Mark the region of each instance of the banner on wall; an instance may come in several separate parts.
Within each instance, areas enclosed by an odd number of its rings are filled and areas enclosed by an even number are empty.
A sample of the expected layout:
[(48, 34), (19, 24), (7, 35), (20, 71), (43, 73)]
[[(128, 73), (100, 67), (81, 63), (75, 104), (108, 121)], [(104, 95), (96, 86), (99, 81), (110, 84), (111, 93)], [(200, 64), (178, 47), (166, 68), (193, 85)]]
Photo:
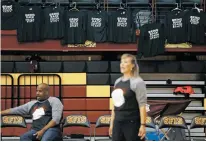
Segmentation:
[(69, 48), (72, 47), (96, 47), (96, 42), (90, 41), (87, 40), (87, 42), (86, 40), (84, 44), (68, 44), (67, 48), (68, 46)]

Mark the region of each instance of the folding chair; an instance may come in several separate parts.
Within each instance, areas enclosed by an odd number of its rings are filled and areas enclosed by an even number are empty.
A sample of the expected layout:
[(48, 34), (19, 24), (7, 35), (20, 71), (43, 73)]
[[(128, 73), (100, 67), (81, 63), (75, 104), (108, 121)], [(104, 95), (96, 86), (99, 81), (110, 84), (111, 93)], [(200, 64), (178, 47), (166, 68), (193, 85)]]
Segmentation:
[(167, 140), (171, 140), (170, 139), (167, 135), (170, 130), (170, 128), (175, 128), (187, 129), (188, 130), (189, 138), (190, 140), (190, 133), (185, 120), (183, 117), (179, 116), (171, 115), (166, 115), (168, 116), (163, 116), (160, 120), (159, 127), (158, 125), (159, 129), (168, 128), (169, 128), (167, 131), (162, 131), (164, 135), (161, 139), (162, 141), (165, 138), (167, 138)]
[[(206, 116), (195, 116), (192, 120), (190, 127), (190, 131), (191, 129), (200, 128), (206, 128)], [(197, 140), (206, 141), (206, 137), (204, 138), (194, 138), (196, 139), (191, 138), (191, 140)]]
[(110, 141), (112, 140), (110, 138), (106, 139), (99, 139), (97, 140), (96, 137), (96, 129), (102, 127), (109, 127), (110, 126), (111, 116), (112, 115), (103, 115), (101, 116), (100, 116), (96, 122), (96, 124), (94, 128), (94, 141), (97, 141), (99, 140), (100, 141), (104, 140), (105, 142), (105, 140)]
[[(164, 100), (164, 103), (166, 103), (166, 104), (163, 109), (162, 107), (160, 111), (159, 110), (159, 115), (155, 114), (155, 116), (156, 116), (154, 120), (155, 124), (159, 125), (160, 123), (160, 121), (161, 117), (166, 116), (181, 116), (182, 112), (184, 112), (184, 111), (187, 107), (190, 104), (191, 100), (182, 100), (178, 101), (170, 100)], [(163, 100), (155, 100), (150, 102), (154, 103), (159, 103), (163, 102)], [(161, 140), (165, 139), (164, 138), (168, 139), (170, 138), (166, 135), (162, 137)], [(158, 131), (161, 131), (164, 135), (164, 129), (158, 129)], [(172, 129), (170, 127), (167, 133)]]
[[(27, 128), (26, 122), (24, 117), (23, 117), (19, 115), (2, 115), (1, 120), (1, 128), (12, 127)], [(1, 135), (1, 142), (2, 140), (2, 133)]]
[[(146, 127), (149, 128), (155, 129), (155, 131), (158, 137), (158, 141), (159, 139), (160, 141), (159, 132), (156, 128), (154, 121), (154, 119), (152, 117), (148, 116), (147, 115), (146, 122)], [(146, 140), (150, 140), (149, 139), (146, 134), (146, 138), (145, 136)]]
[(63, 126), (62, 130), (63, 129), (67, 127), (85, 127), (90, 129), (90, 137), (89, 139), (73, 138), (70, 136), (70, 138), (66, 136), (65, 138), (64, 136), (64, 140), (66, 137), (66, 139), (70, 141), (70, 140), (73, 141), (91, 141), (91, 134), (90, 123), (87, 117), (83, 115), (79, 115), (75, 114), (74, 115), (70, 115), (65, 118), (63, 122)]

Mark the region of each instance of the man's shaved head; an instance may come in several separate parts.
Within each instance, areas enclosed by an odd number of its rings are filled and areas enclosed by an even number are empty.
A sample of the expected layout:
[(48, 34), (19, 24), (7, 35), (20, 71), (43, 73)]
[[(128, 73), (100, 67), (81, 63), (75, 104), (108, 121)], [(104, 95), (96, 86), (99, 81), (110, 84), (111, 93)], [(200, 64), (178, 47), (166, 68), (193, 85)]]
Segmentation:
[(49, 85), (45, 83), (42, 83), (37, 86), (41, 86), (44, 90), (49, 91)]
[(37, 93), (37, 100), (42, 101), (46, 100), (47, 98), (48, 100), (49, 94), (49, 85), (45, 83), (42, 83), (38, 85), (36, 95)]

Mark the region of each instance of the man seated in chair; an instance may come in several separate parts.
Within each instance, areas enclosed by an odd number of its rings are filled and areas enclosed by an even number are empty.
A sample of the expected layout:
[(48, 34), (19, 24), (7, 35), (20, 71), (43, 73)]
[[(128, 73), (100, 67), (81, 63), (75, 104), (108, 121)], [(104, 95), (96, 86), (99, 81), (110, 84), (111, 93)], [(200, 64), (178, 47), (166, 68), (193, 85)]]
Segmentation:
[(49, 96), (49, 87), (47, 84), (43, 83), (39, 85), (38, 85), (36, 93), (37, 97), (37, 100), (34, 100), (27, 103), (18, 107), (13, 108), (5, 110), (0, 112), (1, 115), (15, 114), (20, 115), (31, 115), (33, 121), (32, 125), (31, 130), (21, 136), (20, 139), (22, 141), (30, 141), (34, 140), (34, 141), (38, 140), (47, 141), (61, 140), (61, 134), (60, 123), (62, 116), (63, 110), (63, 106), (61, 102), (58, 98)]

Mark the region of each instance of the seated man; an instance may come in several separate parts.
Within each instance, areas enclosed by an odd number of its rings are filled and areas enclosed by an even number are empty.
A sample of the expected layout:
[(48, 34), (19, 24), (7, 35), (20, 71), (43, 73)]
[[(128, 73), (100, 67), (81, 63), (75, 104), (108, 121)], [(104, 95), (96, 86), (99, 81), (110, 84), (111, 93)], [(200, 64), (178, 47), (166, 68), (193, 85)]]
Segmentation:
[(0, 112), (1, 115), (14, 114), (24, 115), (28, 115), (28, 114), (32, 116), (33, 123), (32, 124), (31, 130), (21, 136), (20, 139), (22, 141), (28, 141), (37, 140), (48, 141), (61, 140), (61, 136), (62, 136), (61, 132), (60, 125), (59, 126), (62, 116), (63, 110), (63, 106), (61, 102), (58, 98), (49, 96), (49, 87), (47, 84), (43, 83), (39, 85), (38, 85), (36, 94), (37, 96), (37, 100), (31, 101), (21, 106), (5, 110)]

